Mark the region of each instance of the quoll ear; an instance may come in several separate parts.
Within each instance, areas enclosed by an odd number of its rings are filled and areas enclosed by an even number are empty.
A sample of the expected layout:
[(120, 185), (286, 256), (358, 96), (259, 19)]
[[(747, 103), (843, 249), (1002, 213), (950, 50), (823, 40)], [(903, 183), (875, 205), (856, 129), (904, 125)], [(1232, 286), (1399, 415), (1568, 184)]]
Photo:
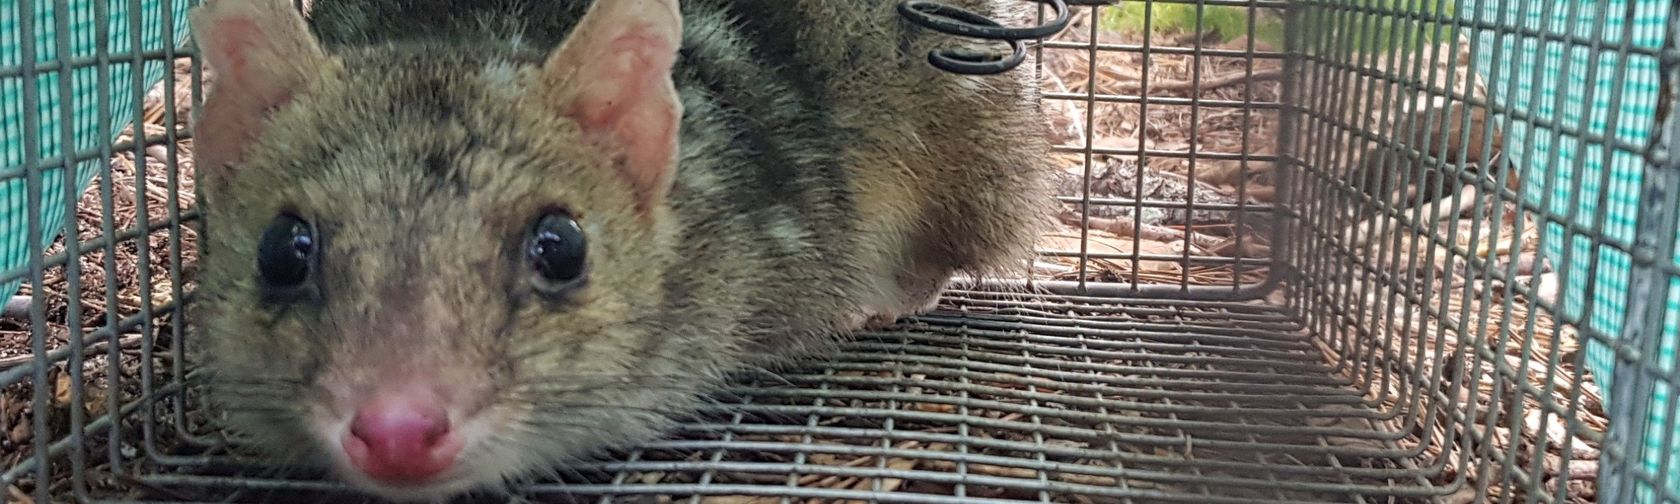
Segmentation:
[(301, 14), (293, 8), (289, 0), (208, 0), (188, 14), (195, 41), (207, 65), (215, 75), (213, 86), (204, 101), (194, 127), (197, 161), (200, 172), (224, 177), (228, 166), (242, 159), (252, 140), (260, 135), (263, 122), (271, 111), (289, 102), (295, 92), (306, 84), (309, 73), (325, 71), (326, 56), (307, 29)]
[(542, 69), (546, 101), (577, 122), (586, 139), (614, 153), (615, 168), (634, 189), (637, 202), (644, 214), (664, 199), (675, 173), (679, 124), (683, 111), (671, 74), (681, 45), (682, 20), (677, 0), (595, 0), (566, 41), (549, 56)]

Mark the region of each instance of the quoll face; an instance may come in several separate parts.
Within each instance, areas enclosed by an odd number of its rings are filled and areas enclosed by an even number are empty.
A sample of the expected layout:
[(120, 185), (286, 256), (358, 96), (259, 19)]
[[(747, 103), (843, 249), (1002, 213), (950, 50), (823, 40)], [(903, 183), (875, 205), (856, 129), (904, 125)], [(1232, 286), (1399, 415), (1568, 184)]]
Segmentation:
[[(658, 286), (649, 269), (660, 261), (642, 245), (658, 242), (630, 208), (584, 195), (590, 168), (556, 157), (512, 154), (490, 143), (456, 148), (446, 139), (406, 152), (390, 147), (412, 132), (361, 130), (362, 144), (343, 142), (328, 158), (269, 164), (258, 157), (240, 169), (273, 174), (230, 182), (230, 193), (261, 195), (218, 203), (209, 228), (213, 283), (206, 289), (226, 297), (206, 302), (221, 313), (210, 327), (213, 358), (235, 413), (243, 406), (260, 410), (257, 431), (296, 433), (299, 438), (275, 442), (283, 446), (311, 445), (332, 456), (348, 474), (368, 484), (425, 488), (428, 482), (479, 481), (499, 476), (534, 445), (563, 444), (541, 452), (575, 453), (618, 428), (637, 425), (639, 401), (622, 389), (643, 381), (636, 374), (655, 371), (637, 357), (667, 351), (639, 317), (656, 311), (657, 293), (601, 286)], [(500, 170), (521, 170), (554, 182), (521, 184), (525, 191), (480, 189)], [(273, 122), (274, 139), (286, 139), (287, 116)], [(565, 419), (561, 425), (543, 425), (546, 419)]]
[[(215, 393), (234, 427), (252, 435), (264, 449), (325, 460), (346, 480), (390, 498), (434, 499), (552, 467), (607, 445), (648, 435), (667, 423), (668, 404), (685, 404), (712, 366), (697, 361), (692, 346), (677, 347), (660, 315), (662, 274), (672, 263), (662, 199), (674, 167), (677, 107), (669, 76), (680, 19), (667, 2), (605, 2), (581, 21), (577, 35), (546, 58), (521, 63), (517, 55), (465, 57), (448, 47), (410, 49), (399, 55), (370, 50), (327, 56), (317, 50), (284, 0), (231, 3), (220, 0), (194, 13), (194, 30), (220, 80), (205, 104), (199, 163), (207, 215), (199, 324)], [(591, 70), (589, 62), (613, 63), (619, 79), (581, 81), (572, 77)]]

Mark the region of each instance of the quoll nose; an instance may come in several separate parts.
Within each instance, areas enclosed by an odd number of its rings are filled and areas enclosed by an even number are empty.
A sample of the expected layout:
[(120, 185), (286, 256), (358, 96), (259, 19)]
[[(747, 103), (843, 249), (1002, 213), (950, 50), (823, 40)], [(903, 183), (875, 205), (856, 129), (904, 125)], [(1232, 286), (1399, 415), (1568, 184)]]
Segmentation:
[(343, 439), (343, 448), (352, 464), (371, 478), (388, 483), (414, 483), (426, 480), (450, 468), (462, 444), (453, 436), (446, 411), (434, 401), (409, 397), (386, 397), (373, 400), (363, 406), (353, 418), (349, 432)]

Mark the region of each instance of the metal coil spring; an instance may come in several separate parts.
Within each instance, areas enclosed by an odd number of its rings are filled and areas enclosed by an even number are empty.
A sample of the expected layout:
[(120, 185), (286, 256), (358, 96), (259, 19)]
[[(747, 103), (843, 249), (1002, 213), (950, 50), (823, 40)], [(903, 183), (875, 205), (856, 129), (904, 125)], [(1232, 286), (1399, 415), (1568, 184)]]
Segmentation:
[(1050, 3), (1055, 16), (1048, 23), (1024, 28), (1005, 27), (1000, 23), (975, 12), (930, 0), (905, 0), (897, 6), (899, 13), (913, 23), (945, 34), (994, 41), (1003, 41), (1009, 43), (1010, 51), (1008, 55), (959, 49), (937, 49), (929, 52), (928, 63), (947, 72), (970, 75), (989, 75), (1010, 71), (1024, 62), (1026, 55), (1026, 40), (1041, 39), (1053, 36), (1064, 30), (1072, 20), (1069, 5), (1113, 5), (1119, 0), (1034, 0), (1043, 3)]

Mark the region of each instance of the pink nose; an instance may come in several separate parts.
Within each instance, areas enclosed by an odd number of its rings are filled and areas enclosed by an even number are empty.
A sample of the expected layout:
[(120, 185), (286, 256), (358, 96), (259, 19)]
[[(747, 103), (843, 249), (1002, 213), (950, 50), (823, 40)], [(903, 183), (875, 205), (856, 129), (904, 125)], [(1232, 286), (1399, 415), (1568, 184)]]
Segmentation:
[(369, 477), (388, 483), (418, 483), (437, 475), (451, 466), (462, 445), (457, 436), (451, 436), (449, 421), (444, 410), (433, 401), (411, 397), (396, 396), (377, 398), (364, 405), (352, 420), (350, 431), (343, 439), (343, 448), (350, 461)]

